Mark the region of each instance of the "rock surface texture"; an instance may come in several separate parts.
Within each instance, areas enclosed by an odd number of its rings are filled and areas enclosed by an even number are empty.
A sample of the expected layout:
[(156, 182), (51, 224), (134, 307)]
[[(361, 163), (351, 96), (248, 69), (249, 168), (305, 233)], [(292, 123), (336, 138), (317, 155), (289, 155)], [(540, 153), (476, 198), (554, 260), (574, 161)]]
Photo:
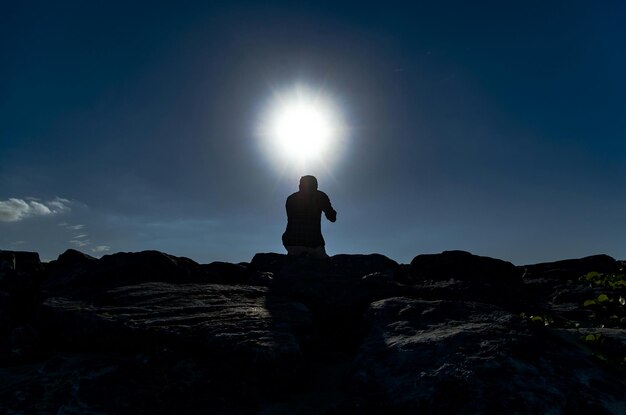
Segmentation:
[(626, 410), (626, 286), (622, 262), (604, 255), (521, 267), (500, 260), (458, 251), (416, 256), (410, 264), (400, 264), (381, 255), (338, 255), (324, 259), (258, 253), (248, 264), (200, 263), (154, 251), (108, 255), (98, 259), (70, 249), (50, 263), (41, 263), (36, 253), (0, 251), (0, 413), (15, 414), (382, 414), (625, 414)]

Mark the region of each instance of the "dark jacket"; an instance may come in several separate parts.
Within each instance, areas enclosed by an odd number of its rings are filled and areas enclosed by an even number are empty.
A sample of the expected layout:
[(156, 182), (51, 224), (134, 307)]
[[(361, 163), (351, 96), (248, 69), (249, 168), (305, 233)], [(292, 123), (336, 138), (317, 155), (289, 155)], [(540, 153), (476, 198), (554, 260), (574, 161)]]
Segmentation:
[(327, 219), (333, 223), (336, 219), (336, 212), (332, 207), (329, 197), (323, 192), (318, 190), (310, 191), (301, 191), (289, 195), (286, 202), (286, 208), (288, 220), (287, 228), (282, 237), (284, 246), (296, 246), (315, 247), (324, 246), (325, 242), (321, 233), (321, 213), (324, 212)]

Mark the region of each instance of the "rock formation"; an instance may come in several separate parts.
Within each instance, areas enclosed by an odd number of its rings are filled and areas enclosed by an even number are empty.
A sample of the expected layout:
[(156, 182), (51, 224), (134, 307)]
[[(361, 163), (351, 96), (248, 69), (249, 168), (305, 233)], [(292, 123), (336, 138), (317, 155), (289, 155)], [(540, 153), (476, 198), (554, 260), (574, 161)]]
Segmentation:
[(623, 262), (602, 256), (517, 267), (507, 262), (459, 251), (416, 256), (410, 264), (400, 264), (381, 255), (337, 255), (327, 259), (299, 258), (276, 254), (258, 254), (247, 264), (212, 263), (203, 264), (159, 252), (119, 253), (97, 259), (70, 249), (50, 263), (41, 263), (36, 253), (0, 251), (0, 413), (77, 414), (197, 413), (242, 414), (581, 414), (626, 414), (626, 280)]

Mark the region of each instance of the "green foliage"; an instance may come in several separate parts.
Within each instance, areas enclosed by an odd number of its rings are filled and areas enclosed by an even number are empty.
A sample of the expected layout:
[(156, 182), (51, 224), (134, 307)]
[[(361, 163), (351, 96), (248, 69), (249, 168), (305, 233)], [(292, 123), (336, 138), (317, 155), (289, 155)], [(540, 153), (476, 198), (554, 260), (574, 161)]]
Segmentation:
[(622, 273), (616, 274), (604, 274), (596, 272), (590, 272), (581, 278), (581, 279), (590, 283), (597, 286), (604, 286), (608, 288), (616, 289), (621, 288), (626, 288), (626, 274)]
[(573, 321), (560, 315), (551, 315), (544, 313), (521, 313), (520, 317), (537, 326), (566, 328), (579, 330), (580, 340), (592, 353), (599, 363), (613, 369), (618, 368), (626, 372), (626, 360), (624, 348), (612, 338), (601, 333), (588, 331), (591, 326), (598, 329), (611, 328), (626, 329), (626, 276), (623, 269), (617, 274), (604, 274), (597, 272), (591, 272), (570, 283), (587, 285), (591, 288), (590, 292), (595, 293), (583, 301), (577, 313), (569, 314), (580, 316)]
[(590, 282), (597, 285), (601, 285), (603, 283), (602, 274), (601, 274), (597, 272), (590, 272), (584, 276), (585, 279)]
[(582, 306), (592, 311), (589, 317), (595, 321), (597, 327), (603, 327), (626, 328), (626, 293), (624, 293), (626, 286), (626, 276), (623, 272), (615, 274), (604, 274), (597, 272), (590, 272), (580, 278), (580, 281), (591, 284), (592, 287), (604, 287), (607, 291), (594, 298), (587, 299), (583, 302)]

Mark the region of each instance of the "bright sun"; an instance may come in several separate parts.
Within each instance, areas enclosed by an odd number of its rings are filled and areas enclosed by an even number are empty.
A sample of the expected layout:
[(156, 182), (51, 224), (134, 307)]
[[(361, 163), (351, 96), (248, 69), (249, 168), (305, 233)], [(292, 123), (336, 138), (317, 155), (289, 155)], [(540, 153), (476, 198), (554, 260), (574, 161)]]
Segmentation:
[(327, 95), (303, 86), (299, 86), (275, 95), (266, 112), (261, 124), (261, 135), (265, 140), (270, 152), (275, 156), (279, 155), (285, 160), (297, 163), (305, 163), (316, 160), (323, 161), (335, 150), (342, 134), (343, 128), (338, 112)]

